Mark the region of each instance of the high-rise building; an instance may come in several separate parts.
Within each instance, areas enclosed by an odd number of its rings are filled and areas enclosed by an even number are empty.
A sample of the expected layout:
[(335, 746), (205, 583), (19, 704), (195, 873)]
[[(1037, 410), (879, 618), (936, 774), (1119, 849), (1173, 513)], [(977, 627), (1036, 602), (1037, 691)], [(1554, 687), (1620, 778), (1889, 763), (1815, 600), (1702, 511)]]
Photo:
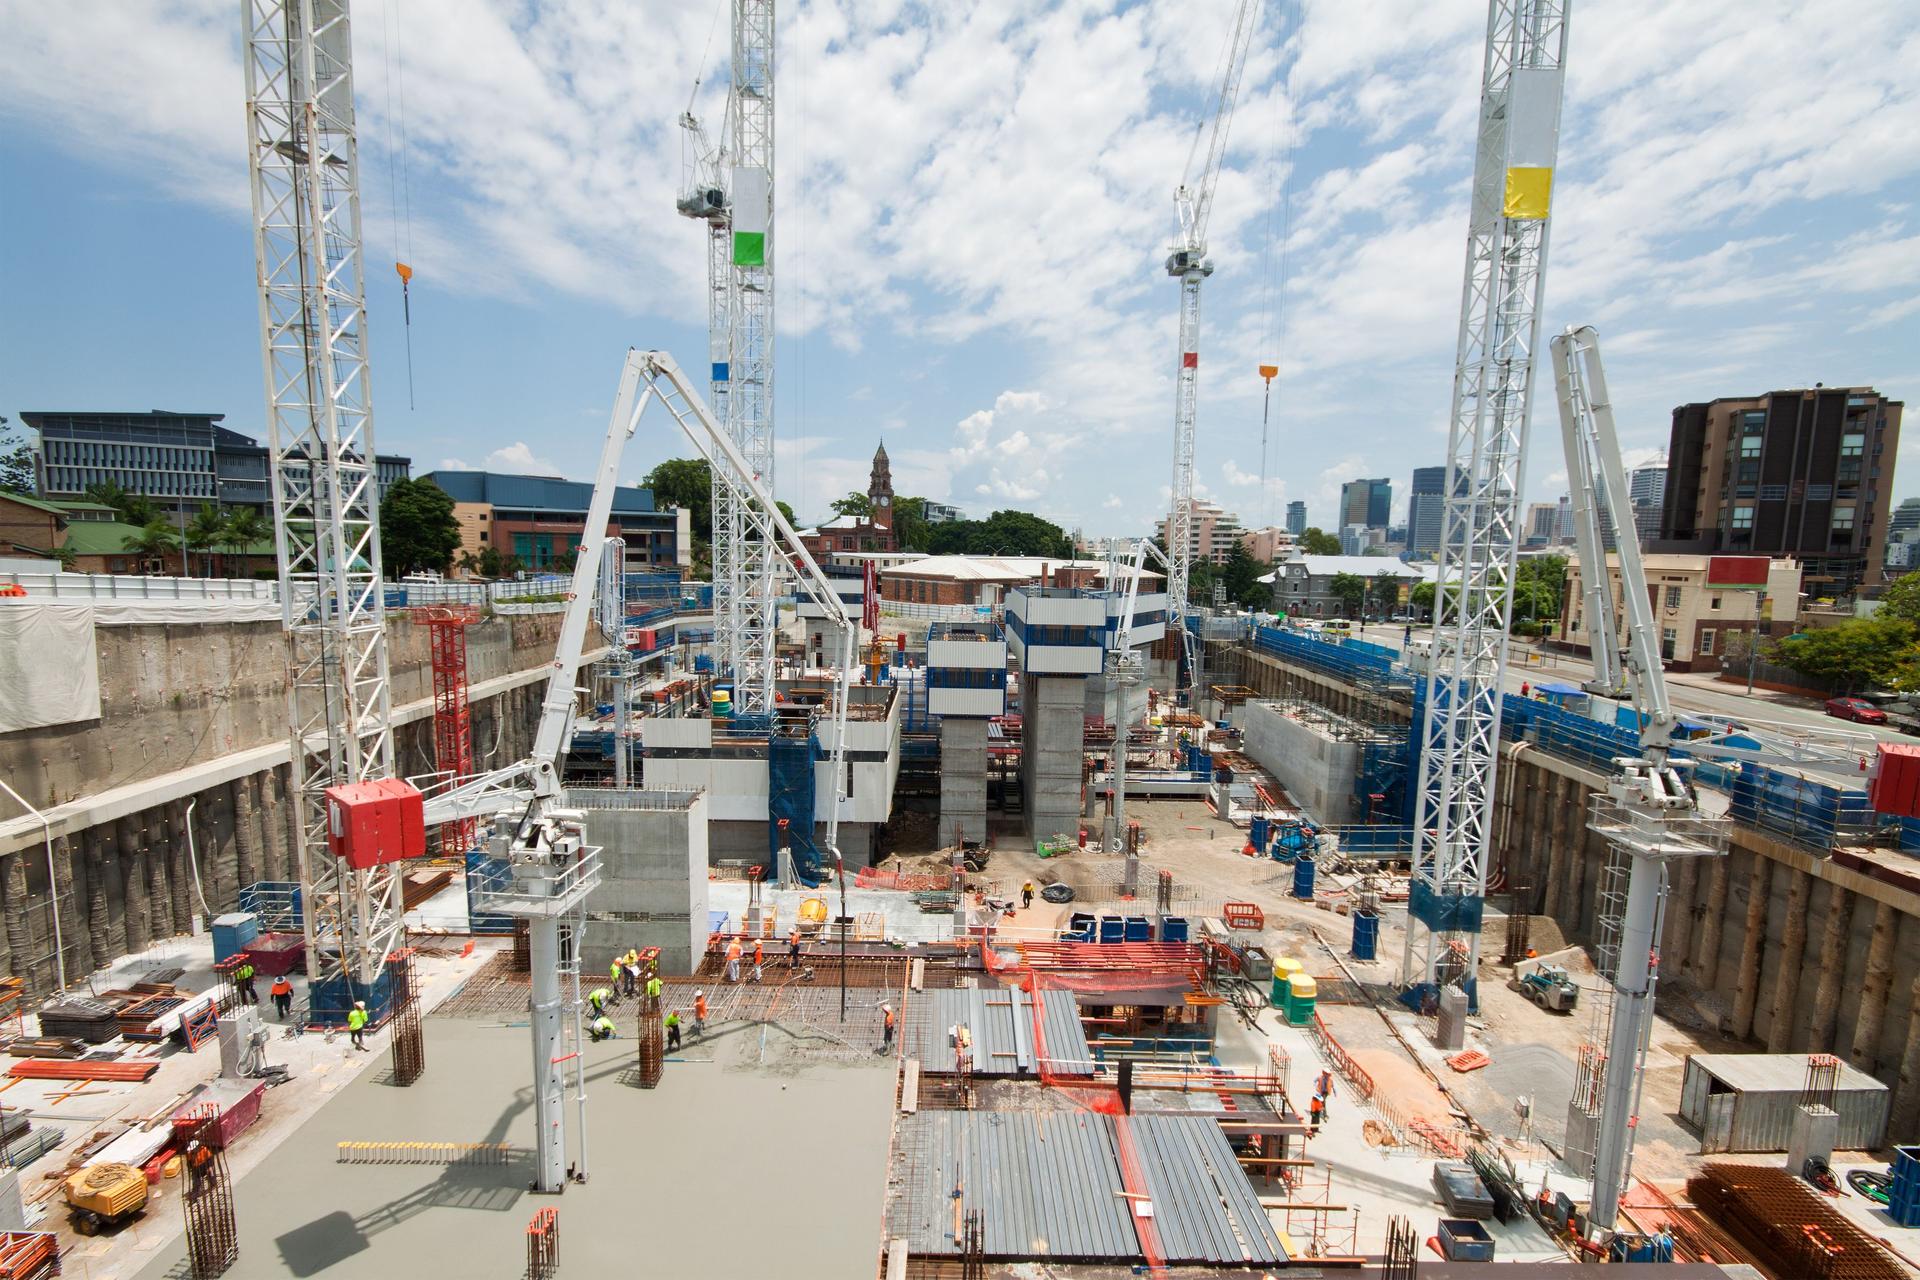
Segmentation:
[(1302, 535), (1307, 527), (1306, 508), (1304, 501), (1292, 501), (1287, 504), (1285, 523), (1287, 531), (1296, 537)]
[[(1215, 564), (1224, 564), (1233, 548), (1239, 544), (1244, 531), (1238, 517), (1211, 503), (1197, 500), (1194, 504), (1191, 520), (1189, 550), (1193, 561), (1209, 561)], [(1169, 544), (1170, 517), (1160, 520), (1160, 532), (1163, 545)]]
[(1667, 485), (1668, 467), (1665, 458), (1631, 470), (1627, 476), (1630, 502), (1636, 507), (1650, 504), (1657, 507), (1663, 503)]
[(1357, 524), (1369, 528), (1385, 529), (1389, 524), (1391, 509), (1391, 488), (1389, 480), (1382, 478), (1348, 481), (1342, 487), (1339, 517), (1337, 524), (1341, 527)]
[[(40, 435), (35, 460), (40, 496), (54, 502), (83, 500), (88, 486), (105, 483), (146, 498), (165, 513), (195, 512), (202, 504), (250, 508), (263, 515), (271, 509), (268, 450), (251, 437), (220, 426), (224, 414), (154, 411), (148, 412), (90, 412), (26, 411), (20, 417)], [(410, 459), (395, 455), (376, 455), (376, 484), (381, 489), (410, 475)]]
[(1723, 552), (1795, 557), (1802, 564), (1804, 589), (1814, 596), (1846, 596), (1880, 582), (1903, 403), (1887, 399), (1869, 387), (1815, 387), (1677, 406), (1672, 415), (1667, 486), (1656, 549), (1675, 553)]
[(1555, 541), (1558, 518), (1558, 505), (1554, 503), (1542, 503), (1536, 502), (1528, 505), (1523, 526), (1522, 543), (1525, 548), (1536, 549), (1550, 545)]
[(1418, 557), (1434, 556), (1438, 552), (1443, 531), (1445, 466), (1413, 468), (1408, 515), (1407, 538), (1408, 551)]

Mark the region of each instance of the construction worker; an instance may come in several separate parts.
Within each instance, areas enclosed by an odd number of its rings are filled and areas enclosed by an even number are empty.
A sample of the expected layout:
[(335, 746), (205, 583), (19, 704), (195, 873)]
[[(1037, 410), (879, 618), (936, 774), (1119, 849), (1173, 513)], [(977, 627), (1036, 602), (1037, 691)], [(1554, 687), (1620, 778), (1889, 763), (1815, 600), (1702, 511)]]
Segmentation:
[(251, 961), (244, 959), (235, 969), (233, 974), (239, 998), (242, 1005), (257, 1004), (258, 998), (254, 984), (255, 968)]
[(666, 1035), (666, 1047), (668, 1051), (680, 1049), (681, 1045), (681, 1019), (677, 1011), (670, 1011), (665, 1015), (664, 1024)]
[(891, 1004), (883, 1004), (882, 1009), (884, 1018), (882, 1052), (889, 1050), (893, 1041), (896, 1025), (896, 1017), (895, 1012)]
[(645, 989), (646, 997), (650, 1000), (658, 1000), (663, 992), (663, 982), (657, 975), (649, 977)]
[(347, 1022), (352, 1048), (367, 1052), (363, 1037), (364, 1030), (369, 1019), (364, 1001), (356, 1001), (348, 1015)]
[(1312, 1132), (1316, 1137), (1325, 1117), (1325, 1101), (1323, 1097), (1316, 1095), (1310, 1101), (1309, 1123)]
[(1022, 891), (1022, 901), (1023, 909), (1030, 909), (1035, 892), (1034, 886), (1030, 880), (1023, 884)]
[(790, 970), (797, 970), (800, 964), (801, 950), (801, 936), (797, 924), (790, 932), (788, 937), (789, 965)]
[(604, 1014), (600, 1014), (589, 1026), (590, 1039), (595, 1042), (599, 1042), (616, 1037), (617, 1027), (613, 1020)]
[(277, 976), (270, 988), (270, 995), (276, 1009), (278, 1020), (285, 1022), (289, 1018), (293, 989), (289, 977), (285, 975)]
[(754, 943), (752, 979), (753, 983), (759, 983), (763, 980), (764, 946), (763, 940), (756, 938)]
[(1524, 699), (1530, 697), (1530, 686), (1529, 682), (1523, 681), (1520, 690), (1520, 696)]
[(1332, 1075), (1329, 1070), (1323, 1070), (1316, 1076), (1315, 1096), (1320, 1105), (1323, 1120), (1334, 1088)]
[(704, 1035), (708, 1012), (708, 1005), (703, 989), (696, 989), (694, 1003), (694, 1030), (697, 1035)]
[[(620, 957), (616, 956), (610, 964), (609, 971), (609, 986), (617, 989), (622, 987), (623, 970), (624, 966)], [(631, 989), (627, 989), (625, 994), (631, 995)]]
[(731, 939), (726, 951), (726, 979), (728, 983), (737, 983), (740, 979), (740, 966), (743, 948), (740, 938), (736, 937)]
[(588, 993), (587, 1002), (591, 1013), (596, 1017), (605, 1013), (607, 1004), (611, 997), (611, 993), (608, 988), (603, 987), (594, 989)]

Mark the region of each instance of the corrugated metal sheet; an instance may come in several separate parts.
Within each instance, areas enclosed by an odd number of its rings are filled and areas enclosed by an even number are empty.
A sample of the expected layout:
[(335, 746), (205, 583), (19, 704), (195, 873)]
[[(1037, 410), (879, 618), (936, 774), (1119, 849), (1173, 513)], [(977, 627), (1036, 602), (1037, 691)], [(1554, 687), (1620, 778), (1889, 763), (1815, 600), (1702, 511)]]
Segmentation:
[(906, 1154), (902, 1193), (889, 1226), (890, 1233), (908, 1238), (911, 1254), (955, 1255), (955, 1192), (962, 1213), (980, 1209), (984, 1219), (986, 1253), (997, 1258), (1124, 1259), (1138, 1256), (1138, 1240), (1127, 1214), (1110, 1118), (1085, 1113), (925, 1112), (902, 1119), (898, 1147)]
[[(1805, 1054), (1717, 1054), (1689, 1056), (1683, 1075), (1681, 1117), (1701, 1131), (1703, 1152), (1760, 1152), (1788, 1150), (1791, 1127), (1807, 1072)], [(1885, 1138), (1890, 1094), (1885, 1084), (1842, 1061), (1833, 1106), (1839, 1117), (1836, 1148), (1867, 1151), (1879, 1147)]]
[[(1038, 1075), (1032, 996), (1017, 988), (931, 990), (914, 997), (906, 1035), (906, 1053), (920, 1061), (923, 1072), (950, 1073), (957, 1069), (949, 1029), (963, 1022), (972, 1030), (975, 1077)], [(1041, 1034), (1046, 1054), (1061, 1074), (1086, 1073), (1091, 1059), (1075, 1000), (1071, 992), (1049, 991), (1041, 992)]]
[[(955, 1235), (955, 1192), (962, 1212), (983, 1211), (987, 1256), (1002, 1259), (1052, 1258), (1064, 1261), (1139, 1258), (1140, 1247), (1120, 1170), (1114, 1118), (1080, 1112), (924, 1112), (901, 1119), (896, 1170), (902, 1189), (890, 1216), (888, 1234), (907, 1237), (912, 1254), (952, 1257), (960, 1251)], [(1131, 1117), (1128, 1122), (1152, 1204), (1162, 1255), (1168, 1263), (1281, 1265), (1288, 1261), (1282, 1246), (1219, 1125), (1203, 1117)]]
[(1169, 1264), (1278, 1265), (1288, 1258), (1219, 1124), (1201, 1117), (1135, 1116), (1128, 1120), (1151, 1197), (1161, 1254)]

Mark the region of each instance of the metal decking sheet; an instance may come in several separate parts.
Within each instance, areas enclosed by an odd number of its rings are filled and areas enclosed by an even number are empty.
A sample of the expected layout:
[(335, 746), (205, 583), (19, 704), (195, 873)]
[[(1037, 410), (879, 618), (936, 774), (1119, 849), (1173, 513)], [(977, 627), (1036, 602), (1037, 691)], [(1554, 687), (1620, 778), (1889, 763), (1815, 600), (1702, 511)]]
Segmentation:
[(1203, 1117), (1133, 1116), (1129, 1123), (1152, 1200), (1160, 1250), (1168, 1263), (1205, 1263), (1231, 1265), (1285, 1263), (1287, 1255), (1224, 1133), (1214, 1121)]
[(1042, 1047), (1060, 1074), (1087, 1074), (1091, 1058), (1074, 995), (1065, 991), (1041, 992), (1041, 1045), (1035, 1045), (1032, 997), (1018, 987), (994, 987), (926, 991), (915, 995), (909, 1020), (907, 1053), (920, 1061), (923, 1072), (947, 1074), (957, 1070), (949, 1029), (964, 1022), (972, 1033), (975, 1077), (1033, 1076), (1039, 1074), (1036, 1060)]

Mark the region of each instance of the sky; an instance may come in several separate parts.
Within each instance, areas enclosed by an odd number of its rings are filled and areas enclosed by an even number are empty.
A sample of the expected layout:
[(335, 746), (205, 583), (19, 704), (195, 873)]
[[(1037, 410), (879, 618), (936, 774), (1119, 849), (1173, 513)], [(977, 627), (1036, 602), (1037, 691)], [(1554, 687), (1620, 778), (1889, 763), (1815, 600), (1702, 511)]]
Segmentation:
[[(874, 445), (885, 439), (897, 491), (953, 503), (975, 518), (1013, 506), (1094, 535), (1145, 533), (1164, 512), (1171, 480), (1177, 284), (1164, 273), (1176, 189), (1215, 97), (1233, 0), (910, 3), (900, 0), (781, 0), (776, 63), (776, 489), (805, 521), (865, 482)], [(705, 362), (704, 227), (675, 214), (687, 108), (716, 128), (726, 92), (727, 14), (710, 0), (357, 0), (353, 17), (377, 444), (426, 470), (463, 467), (590, 475), (627, 347), (665, 348), (692, 370)], [(1575, 0), (1543, 327), (1599, 329), (1628, 465), (1662, 453), (1675, 404), (1821, 382), (1920, 397), (1920, 21), (1909, 0), (1856, 0), (1844, 9), (1775, 0)], [(1264, 0), (1210, 222), (1199, 389), (1198, 491), (1254, 525), (1279, 522), (1292, 499), (1328, 528), (1343, 480), (1387, 475), (1402, 520), (1410, 469), (1444, 461), (1486, 7), (1471, 0)], [(0, 0), (0, 410), (157, 408), (225, 413), (228, 427), (264, 437), (238, 21), (234, 0)], [(1549, 373), (1540, 370), (1524, 501), (1552, 501), (1565, 487)], [(622, 480), (692, 449), (658, 420), (629, 446)], [(1892, 498), (1920, 495), (1920, 421), (1902, 441)], [(396, 260), (412, 265), (411, 327), (404, 326)]]

